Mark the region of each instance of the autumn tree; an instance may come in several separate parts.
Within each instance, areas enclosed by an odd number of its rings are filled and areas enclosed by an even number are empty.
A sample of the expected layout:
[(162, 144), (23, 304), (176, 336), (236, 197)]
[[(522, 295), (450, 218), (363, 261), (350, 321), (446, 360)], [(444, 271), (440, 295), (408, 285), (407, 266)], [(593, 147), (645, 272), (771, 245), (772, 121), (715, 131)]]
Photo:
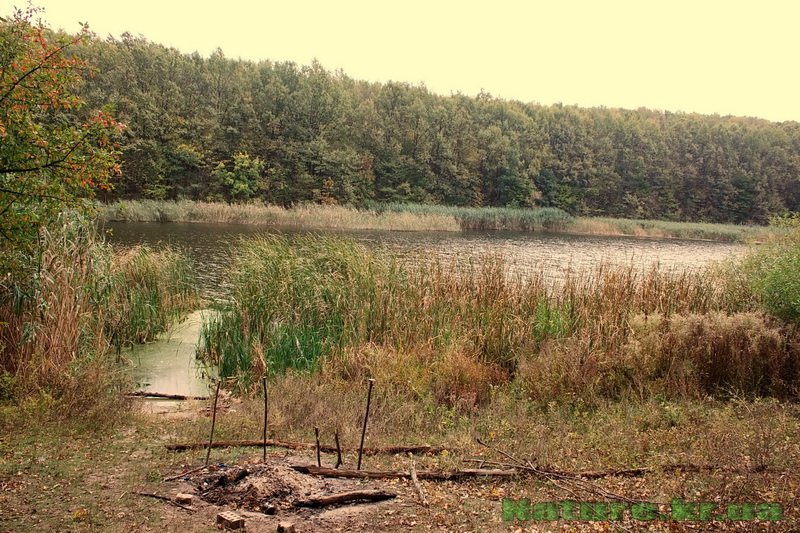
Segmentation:
[(87, 112), (76, 90), (86, 74), (92, 74), (89, 65), (71, 53), (89, 37), (86, 26), (76, 35), (68, 36), (52, 33), (39, 21), (33, 21), (38, 9), (17, 10), (9, 19), (0, 19), (0, 267), (3, 276), (26, 268), (35, 254), (40, 229), (56, 222), (61, 211), (72, 209), (84, 212), (92, 208), (87, 201), (98, 191), (109, 188), (109, 176), (118, 171), (118, 161), (113, 136), (123, 129), (106, 111)]

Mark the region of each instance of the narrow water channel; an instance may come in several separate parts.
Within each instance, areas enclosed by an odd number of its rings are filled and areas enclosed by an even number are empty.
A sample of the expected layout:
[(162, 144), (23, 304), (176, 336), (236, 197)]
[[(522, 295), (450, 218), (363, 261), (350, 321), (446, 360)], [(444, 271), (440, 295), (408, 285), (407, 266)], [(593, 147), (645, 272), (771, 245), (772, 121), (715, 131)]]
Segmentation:
[(205, 371), (195, 360), (195, 351), (201, 328), (203, 314), (209, 311), (196, 311), (185, 320), (172, 328), (153, 343), (134, 347), (126, 356), (132, 362), (138, 390), (166, 394), (193, 396), (207, 396), (209, 392)]

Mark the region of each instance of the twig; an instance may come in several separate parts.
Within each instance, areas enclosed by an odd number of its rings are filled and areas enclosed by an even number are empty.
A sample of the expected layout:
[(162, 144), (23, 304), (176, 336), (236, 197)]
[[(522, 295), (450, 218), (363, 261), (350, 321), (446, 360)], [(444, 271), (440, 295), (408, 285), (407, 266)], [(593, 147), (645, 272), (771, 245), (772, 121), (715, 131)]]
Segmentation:
[(189, 512), (194, 512), (194, 510), (179, 503), (167, 497), (161, 496), (156, 494), (140, 492), (133, 492), (133, 494), (152, 498), (161, 500), (180, 508)]
[(486, 464), (494, 464), (498, 466), (509, 467), (519, 470), (529, 472), (545, 479), (559, 488), (568, 492), (577, 498), (574, 489), (580, 489), (609, 499), (613, 499), (633, 504), (642, 502), (643, 500), (634, 499), (608, 491), (596, 484), (581, 478), (579, 474), (563, 472), (556, 472), (543, 470), (538, 468), (529, 461), (521, 462), (508, 453), (485, 443), (480, 438), (476, 438), (478, 443), (494, 451), (515, 462), (514, 464), (488, 461), (482, 461)]

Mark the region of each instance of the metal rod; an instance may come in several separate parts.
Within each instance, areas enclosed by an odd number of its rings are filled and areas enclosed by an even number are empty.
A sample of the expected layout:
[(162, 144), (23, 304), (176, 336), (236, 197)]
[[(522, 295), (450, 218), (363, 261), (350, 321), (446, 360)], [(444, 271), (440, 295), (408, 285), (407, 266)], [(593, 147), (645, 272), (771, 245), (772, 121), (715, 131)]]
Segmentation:
[(212, 414), (212, 423), (208, 446), (207, 457), (206, 455), (205, 465), (208, 466), (210, 458), (210, 455), (213, 444), (213, 439), (215, 427), (217, 409), (217, 405), (220, 388), (222, 380), (221, 379), (217, 381), (216, 393), (215, 393), (213, 409)]
[(361, 466), (362, 458), (365, 436), (368, 420), (370, 408), (371, 398), (372, 391), (375, 380), (373, 379), (369, 379), (369, 383), (367, 403), (365, 415), (363, 424), (357, 464), (357, 470), (360, 470)]
[(262, 462), (266, 462), (267, 438), (268, 407), (267, 381), (267, 377), (263, 377), (262, 382), (264, 398), (264, 413), (263, 436), (263, 453)]

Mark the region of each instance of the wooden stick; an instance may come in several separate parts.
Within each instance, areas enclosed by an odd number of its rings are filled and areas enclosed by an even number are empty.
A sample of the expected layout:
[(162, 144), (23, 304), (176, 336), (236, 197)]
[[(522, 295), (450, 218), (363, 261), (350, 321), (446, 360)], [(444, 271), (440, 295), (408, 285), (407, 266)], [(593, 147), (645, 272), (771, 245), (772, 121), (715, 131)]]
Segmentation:
[(208, 400), (208, 396), (189, 396), (177, 394), (170, 394), (154, 392), (140, 391), (136, 391), (125, 394), (125, 396), (130, 397), (158, 398), (180, 400)]
[(301, 507), (321, 507), (339, 504), (357, 502), (372, 502), (385, 500), (395, 498), (398, 494), (381, 491), (369, 490), (363, 491), (356, 491), (326, 496), (313, 497), (306, 500), (296, 501), (293, 505)]
[(320, 440), (319, 439), (319, 429), (315, 425), (314, 429), (316, 442), (316, 448), (317, 466), (321, 468)]
[(205, 463), (206, 467), (209, 463), (211, 450), (213, 446), (213, 438), (215, 426), (217, 407), (218, 398), (221, 384), (221, 380), (218, 380), (214, 399), (214, 403), (212, 415), (212, 423), (210, 436), (208, 444), (208, 449)]
[(334, 435), (336, 448), (337, 457), (337, 461), (334, 468), (338, 469), (343, 463), (341, 449), (339, 439), (339, 433), (337, 428)]
[(266, 377), (262, 377), (262, 381), (264, 397), (264, 413), (263, 436), (263, 451), (262, 462), (266, 462), (267, 438), (268, 404), (267, 385), (267, 381)]
[(648, 467), (643, 467), (627, 469), (612, 469), (593, 471), (581, 471), (573, 472), (532, 469), (527, 466), (493, 461), (489, 461), (482, 459), (464, 459), (465, 462), (477, 463), (481, 465), (486, 465), (506, 467), (517, 468), (523, 471), (529, 471), (536, 474), (540, 473), (558, 476), (574, 476), (589, 479), (594, 479), (613, 476), (641, 476), (653, 470)]
[(430, 504), (429, 503), (426, 497), (423, 489), (418, 479), (415, 466), (414, 460), (412, 459), (410, 467), (410, 473), (412, 482), (416, 489), (420, 499), (420, 503), (426, 507)]
[[(380, 471), (337, 469), (322, 467), (298, 465), (291, 467), (298, 472), (326, 477), (365, 479), (411, 479), (411, 473), (402, 471)], [(465, 469), (453, 471), (417, 471), (417, 479), (442, 480), (457, 480), (467, 478), (486, 476), (493, 477), (511, 477), (521, 474), (516, 470), (486, 469)]]
[[(426, 454), (437, 455), (447, 451), (451, 453), (458, 450), (444, 447), (423, 445), (411, 445), (407, 446), (364, 447), (363, 451), (364, 455), (385, 455), (408, 454), (422, 455)], [(257, 440), (218, 441), (211, 445), (215, 448), (238, 447), (263, 447), (265, 441)], [(315, 449), (315, 444), (268, 439), (267, 446), (286, 448), (296, 450), (304, 450)], [(165, 444), (166, 449), (170, 451), (183, 451), (192, 449), (205, 448), (209, 446), (209, 442), (196, 442), (192, 443), (177, 443)], [(319, 449), (324, 453), (337, 453), (336, 446), (321, 444)], [(355, 452), (358, 448), (341, 447), (339, 452)]]
[(375, 379), (369, 379), (369, 383), (367, 403), (363, 425), (358, 457), (357, 470), (361, 469), (362, 458), (365, 436), (369, 414), (371, 399), (372, 390), (374, 385)]

